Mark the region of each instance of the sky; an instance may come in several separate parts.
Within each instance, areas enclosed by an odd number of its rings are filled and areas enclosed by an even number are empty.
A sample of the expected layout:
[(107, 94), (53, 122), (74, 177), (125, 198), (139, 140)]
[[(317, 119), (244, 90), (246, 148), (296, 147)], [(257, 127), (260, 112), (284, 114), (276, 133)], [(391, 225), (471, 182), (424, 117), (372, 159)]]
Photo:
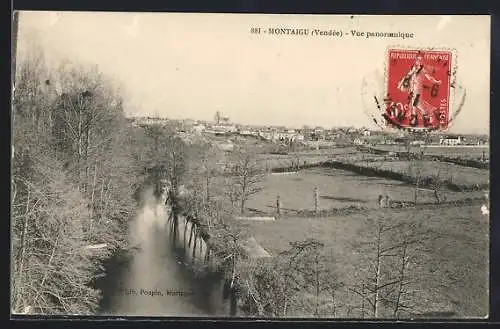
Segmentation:
[[(490, 16), (392, 16), (296, 15), (160, 13), (35, 12), (22, 12), (19, 21), (18, 54), (20, 58), (27, 52), (29, 41), (34, 39), (43, 48), (50, 63), (69, 60), (79, 63), (97, 65), (101, 71), (115, 78), (124, 88), (125, 108), (128, 115), (139, 116), (154, 115), (178, 119), (187, 118), (211, 121), (218, 110), (233, 122), (254, 125), (266, 124), (299, 127), (304, 125), (330, 127), (343, 126), (374, 127), (370, 115), (377, 111), (372, 95), (384, 95), (384, 75), (388, 48), (395, 46), (416, 49), (424, 47), (452, 49), (456, 56), (457, 82), (466, 92), (465, 104), (451, 126), (451, 132), (489, 134), (490, 56)], [(271, 28), (309, 28), (309, 35), (272, 35), (262, 32)], [(414, 38), (366, 38), (367, 32), (392, 32), (413, 33)], [(342, 36), (311, 35), (314, 29), (342, 31)], [(353, 30), (366, 34), (358, 38), (351, 35)], [(250, 29), (260, 27), (261, 34), (251, 34)], [(362, 89), (363, 80), (369, 85), (368, 90)], [(454, 103), (452, 111), (458, 107)]]

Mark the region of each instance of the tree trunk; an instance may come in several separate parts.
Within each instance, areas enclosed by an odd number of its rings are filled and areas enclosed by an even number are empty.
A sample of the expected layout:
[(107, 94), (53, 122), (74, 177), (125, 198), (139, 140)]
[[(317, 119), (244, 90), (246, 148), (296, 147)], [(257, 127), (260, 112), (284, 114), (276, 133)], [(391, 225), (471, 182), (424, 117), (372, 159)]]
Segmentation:
[(90, 143), (91, 137), (91, 133), (89, 125), (89, 123), (88, 122), (86, 129), (86, 139), (85, 144), (84, 157), (85, 157), (84, 161), (85, 169), (84, 167), (85, 179), (85, 190), (87, 193), (88, 187), (88, 183), (89, 177), (88, 179), (89, 173), (88, 154)]
[(237, 300), (238, 302), (237, 296), (233, 289), (231, 289), (230, 296), (230, 316), (236, 316), (237, 314)]
[(18, 279), (16, 284), (17, 288), (16, 301), (15, 309), (19, 310), (23, 308), (23, 302), (22, 298), (24, 285), (23, 278), (24, 280), (24, 264), (26, 249), (26, 244), (28, 240), (28, 235), (29, 213), (29, 206), (30, 202), (31, 190), (30, 185), (27, 185), (28, 190), (27, 193), (27, 198), (24, 218), (23, 229), (21, 237), (21, 245), (20, 262), (18, 272)]
[(183, 240), (184, 244), (183, 242), (184, 249), (186, 249), (187, 233), (188, 223), (190, 223), (190, 222), (186, 217), (184, 231)]
[(332, 291), (332, 309), (333, 307), (332, 313), (333, 317), (336, 317), (336, 306), (335, 295), (335, 291)]
[(12, 195), (12, 199), (11, 203), (12, 207), (14, 207), (16, 199), (17, 193), (17, 187), (15, 183), (15, 179), (13, 175), (11, 181)]
[(199, 253), (200, 251), (200, 257), (201, 257), (203, 249), (203, 241), (204, 241), (200, 233), (200, 236), (199, 236), (201, 240), (199, 246), (200, 246), (199, 250), (200, 248)]
[(211, 216), (207, 216), (206, 219), (207, 220), (208, 232), (210, 232), (212, 227), (211, 218)]
[(44, 274), (40, 284), (40, 289), (36, 296), (35, 295), (34, 301), (36, 301), (41, 294), (44, 289), (45, 282), (47, 278), (50, 268), (50, 267), (55, 256), (56, 251), (58, 247), (59, 239), (61, 235), (61, 231), (59, 231), (57, 235), (56, 240), (52, 249), (47, 266), (47, 268)]
[(206, 178), (206, 202), (207, 206), (209, 204), (211, 195), (210, 194), (210, 178), (208, 175)]
[(319, 278), (318, 259), (317, 255), (316, 254), (315, 265), (315, 312), (315, 316), (318, 316), (319, 304), (320, 285)]
[(196, 256), (196, 251), (197, 245), (198, 235), (197, 233), (198, 229), (195, 230), (193, 246), (192, 256), (192, 260), (194, 261)]
[(248, 289), (248, 292), (254, 302), (258, 312), (259, 317), (264, 315), (264, 307), (263, 307), (261, 302), (259, 302), (259, 301), (253, 293), (248, 282), (248, 280), (246, 280), (246, 284)]
[(175, 249), (177, 245), (178, 231), (178, 216), (175, 210), (172, 214), (172, 222), (173, 228), (172, 232), (173, 236), (172, 245), (174, 249)]
[(398, 291), (396, 299), (394, 312), (393, 314), (396, 319), (397, 317), (399, 312), (399, 308), (401, 303), (401, 298), (403, 293), (405, 276), (406, 259), (407, 255), (407, 242), (406, 239), (403, 245), (401, 259), (400, 271), (399, 272), (400, 276), (399, 281), (400, 279)]
[(78, 156), (77, 163), (78, 177), (78, 181), (80, 188), (82, 188), (81, 173), (81, 164), (83, 148), (82, 141), (83, 136), (82, 131), (82, 117), (81, 108), (79, 108), (78, 117)]
[(100, 200), (99, 204), (100, 212), (100, 219), (102, 220), (104, 216), (103, 207), (104, 199), (103, 201), (104, 191), (105, 180), (104, 177), (101, 184), (100, 193)]
[(241, 215), (243, 215), (245, 210), (245, 206), (246, 200), (248, 196), (248, 190), (249, 188), (247, 172), (244, 172), (243, 175), (242, 179), (241, 192), (240, 209)]
[(194, 224), (195, 223), (191, 222), (190, 230), (190, 234), (189, 238), (188, 247), (189, 248), (191, 247), (191, 243), (193, 236), (194, 228), (195, 230)]
[(379, 310), (380, 290), (380, 286), (381, 264), (381, 231), (380, 226), (378, 230), (377, 243), (377, 251), (376, 268), (375, 299), (373, 305), (373, 313), (375, 318), (378, 318), (379, 314)]
[(95, 190), (97, 175), (97, 161), (96, 159), (96, 163), (94, 166), (94, 176), (93, 181), (91, 194), (90, 209), (89, 224), (90, 222), (90, 232), (88, 233), (92, 234), (92, 231), (94, 219), (94, 211), (95, 207), (94, 202), (95, 194)]
[(208, 246), (207, 244), (207, 246), (204, 259), (204, 263), (207, 264), (209, 261), (210, 252), (210, 248)]
[(362, 297), (361, 308), (362, 318), (364, 318), (365, 314), (365, 284), (362, 284), (362, 288), (361, 299)]
[(240, 211), (241, 215), (244, 215), (245, 205), (245, 197), (242, 195), (240, 202)]
[(230, 315), (232, 316), (236, 316), (237, 312), (237, 296), (234, 287), (235, 280), (236, 274), (236, 256), (237, 255), (233, 254), (232, 261), (232, 275), (230, 287), (230, 301), (231, 305), (230, 310)]
[(314, 190), (314, 208), (315, 214), (318, 214), (319, 210), (319, 189), (316, 187)]
[(110, 198), (109, 194), (111, 183), (111, 179), (109, 179), (106, 185), (106, 187), (104, 191), (104, 197), (103, 212), (105, 213), (107, 212), (108, 202)]

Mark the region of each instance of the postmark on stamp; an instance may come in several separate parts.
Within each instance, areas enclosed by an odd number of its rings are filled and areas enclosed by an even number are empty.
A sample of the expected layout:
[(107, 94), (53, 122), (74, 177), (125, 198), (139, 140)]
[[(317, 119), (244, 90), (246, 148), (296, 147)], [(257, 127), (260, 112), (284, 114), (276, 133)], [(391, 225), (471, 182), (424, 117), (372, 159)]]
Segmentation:
[(384, 101), (384, 110), (383, 117), (385, 118), (386, 126), (407, 129), (440, 130), (447, 130), (451, 117), (451, 109), (450, 90), (452, 84), (454, 53), (447, 50), (415, 50), (392, 48), (387, 51), (386, 82), (386, 93)]

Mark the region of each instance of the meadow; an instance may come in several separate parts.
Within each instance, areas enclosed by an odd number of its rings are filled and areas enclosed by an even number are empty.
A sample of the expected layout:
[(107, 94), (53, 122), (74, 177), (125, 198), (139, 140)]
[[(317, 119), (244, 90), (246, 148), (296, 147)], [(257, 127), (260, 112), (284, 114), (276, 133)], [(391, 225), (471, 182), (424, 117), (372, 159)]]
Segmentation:
[(484, 184), (489, 184), (489, 170), (480, 169), (436, 161), (431, 161), (423, 160), (421, 161), (390, 161), (358, 162), (358, 166), (363, 166), (371, 168), (376, 168), (401, 173), (405, 173), (415, 177), (419, 175), (422, 177), (431, 177), (439, 174), (440, 179), (445, 180), (449, 180), (455, 184), (471, 186), (475, 184), (483, 185)]
[[(376, 177), (369, 177), (355, 174), (348, 171), (331, 168), (313, 168), (301, 170), (297, 173), (277, 174), (268, 174), (263, 183), (263, 189), (252, 196), (247, 203), (247, 208), (257, 213), (274, 213), (276, 209), (276, 197), (280, 196), (282, 214), (292, 214), (302, 210), (314, 210), (314, 188), (319, 188), (319, 209), (343, 208), (353, 206), (369, 209), (375, 209), (379, 207), (378, 202), (378, 195), (388, 195), (393, 200), (410, 202), (414, 201), (415, 187), (400, 181)], [(461, 200), (467, 197), (474, 198), (483, 196), (483, 192), (457, 192), (448, 191), (444, 192), (447, 201)], [(418, 198), (419, 203), (435, 203), (436, 199), (431, 191), (419, 191)]]
[(258, 155), (258, 158), (264, 167), (270, 169), (291, 167), (298, 162), (301, 167), (305, 163), (306, 165), (317, 164), (332, 159), (345, 158), (352, 157), (360, 153), (353, 147), (339, 147), (337, 148), (314, 150), (306, 150), (294, 152), (289, 152), (286, 154), (279, 154), (263, 153)]
[(308, 164), (317, 164), (326, 161), (331, 158), (329, 155), (307, 154), (288, 154), (284, 155), (276, 154), (263, 154), (259, 156), (259, 160), (262, 166), (267, 169), (286, 168), (292, 167), (296, 164), (303, 165), (304, 161)]
[[(374, 219), (380, 218), (390, 223), (416, 222), (422, 224), (422, 248), (418, 255), (420, 261), (411, 270), (411, 275), (416, 281), (413, 286), (422, 305), (415, 313), (448, 311), (455, 317), (483, 317), (488, 311), (488, 245), (489, 219), (481, 214), (481, 200), (459, 205), (446, 203), (438, 205), (432, 191), (419, 191), (418, 201), (421, 205), (416, 208), (394, 209), (380, 209), (378, 202), (378, 195), (388, 195), (393, 201), (404, 201), (410, 203), (414, 201), (415, 186), (398, 180), (366, 176), (335, 168), (316, 167), (303, 169), (290, 173), (267, 173), (262, 183), (262, 190), (250, 197), (246, 204), (249, 215), (275, 216), (276, 212), (276, 199), (279, 194), (281, 205), (281, 215), (274, 221), (256, 221), (237, 220), (258, 243), (274, 256), (289, 248), (291, 242), (312, 238), (325, 242), (325, 252), (332, 257), (338, 279), (344, 285), (338, 292), (339, 303), (337, 316), (359, 316), (354, 309), (360, 305), (360, 298), (348, 290), (359, 281), (362, 271), (367, 265), (367, 257), (373, 253), (373, 248), (366, 244), (373, 242)], [(451, 179), (453, 183), (461, 185), (488, 184), (490, 171), (435, 161), (384, 161), (388, 156), (359, 152), (353, 147), (293, 152), (286, 154), (270, 154), (263, 149), (258, 158), (267, 169), (291, 167), (298, 161), (300, 165), (334, 160), (403, 173), (420, 168), (422, 176), (431, 176), (440, 172), (440, 179)], [(314, 210), (314, 188), (319, 188), (319, 210), (357, 208), (354, 212), (344, 214), (315, 216), (303, 212)], [(447, 202), (469, 199), (481, 199), (484, 195), (483, 191), (467, 192), (455, 192), (442, 189)]]
[(366, 263), (365, 257), (374, 251), (363, 244), (369, 241), (369, 232), (374, 229), (373, 218), (382, 217), (395, 224), (402, 222), (414, 221), (421, 223), (426, 234), (422, 240), (423, 248), (419, 255), (421, 262), (412, 269), (412, 277), (417, 280), (417, 288), (421, 293), (419, 298), (427, 305), (418, 312), (445, 311), (453, 312), (455, 317), (482, 317), (488, 313), (488, 263), (488, 239), (489, 225), (488, 218), (480, 214), (480, 205), (469, 205), (458, 207), (435, 207), (427, 209), (414, 209), (398, 210), (380, 209), (373, 212), (323, 218), (305, 218), (288, 217), (272, 222), (249, 221), (245, 225), (247, 229), (265, 249), (274, 256), (290, 247), (288, 243), (309, 238), (314, 238), (325, 243), (327, 251), (333, 257), (339, 281), (346, 286), (338, 292), (342, 303), (339, 307), (355, 304), (360, 300), (346, 289), (357, 281), (356, 275)]
[[(448, 157), (457, 157), (470, 159), (474, 159), (481, 158), (483, 155), (487, 158), (489, 158), (489, 148), (482, 146), (454, 146), (452, 147), (442, 146), (422, 147), (416, 146), (410, 147), (410, 151), (414, 153), (419, 153), (422, 151), (427, 155), (443, 156)], [(373, 147), (380, 150), (398, 152), (406, 152), (406, 147), (402, 145), (378, 145)]]

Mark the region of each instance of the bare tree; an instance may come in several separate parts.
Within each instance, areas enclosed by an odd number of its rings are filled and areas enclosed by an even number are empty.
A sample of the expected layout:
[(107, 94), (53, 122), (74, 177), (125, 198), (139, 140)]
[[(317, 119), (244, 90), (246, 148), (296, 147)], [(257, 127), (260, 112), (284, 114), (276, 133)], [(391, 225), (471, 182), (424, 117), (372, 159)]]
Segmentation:
[(226, 281), (225, 288), (230, 297), (230, 311), (231, 315), (236, 315), (237, 309), (237, 301), (239, 288), (241, 284), (239, 281), (242, 276), (241, 271), (241, 263), (247, 256), (243, 246), (244, 241), (248, 238), (248, 233), (244, 226), (235, 224), (229, 225), (223, 219), (213, 226), (211, 233), (211, 247), (216, 255), (215, 266), (216, 270), (223, 271)]
[(419, 138), (422, 139), (423, 144), (421, 144), (418, 153), (407, 151), (409, 164), (408, 167), (408, 174), (413, 180), (415, 185), (414, 196), (414, 205), (418, 203), (419, 191), (428, 191), (432, 191), (437, 203), (441, 203), (443, 199), (442, 193), (443, 181), (440, 170), (430, 176), (426, 176), (424, 169), (425, 153), (427, 145), (429, 145), (432, 139), (431, 133), (426, 133), (423, 135), (419, 135), (408, 137), (408, 144), (412, 140)]
[(254, 260), (246, 263), (247, 270), (241, 272), (246, 274), (243, 278), (245, 293), (242, 302), (242, 307), (250, 315), (285, 317), (291, 314), (296, 315), (316, 316), (330, 315), (336, 312), (336, 308), (339, 302), (335, 300), (336, 293), (341, 285), (332, 266), (333, 261), (325, 252), (323, 243), (314, 239), (307, 239), (290, 243), (290, 248), (280, 253), (277, 257)]
[(242, 309), (249, 315), (280, 317), (286, 317), (290, 312), (300, 308), (303, 303), (301, 300), (301, 290), (303, 290), (303, 282), (298, 277), (298, 273), (295, 269), (297, 264), (296, 261), (301, 255), (305, 251), (305, 247), (295, 246), (270, 259), (253, 260), (245, 263), (245, 270), (242, 271), (242, 279), (246, 293), (242, 295)]
[(442, 190), (444, 181), (441, 178), (441, 173), (440, 169), (436, 174), (431, 177), (431, 187), (433, 191), (433, 194), (438, 204), (445, 200), (445, 196), (443, 196)]
[[(395, 282), (384, 283), (383, 280), (385, 279), (383, 269), (383, 262), (385, 257), (387, 257), (392, 250), (392, 248), (383, 246), (384, 239), (383, 234), (388, 230), (379, 219), (375, 224), (375, 232), (373, 257), (369, 262), (369, 268), (365, 279), (351, 288), (351, 291), (359, 295), (362, 299), (363, 305), (366, 301), (371, 307), (371, 316), (375, 318), (379, 317), (381, 300), (383, 297), (384, 288), (388, 285), (395, 284)], [(364, 307), (362, 307), (362, 311), (364, 314)]]
[[(35, 313), (50, 314), (63, 313), (93, 314), (98, 307), (99, 292), (88, 285), (100, 271), (101, 262), (115, 248), (123, 247), (127, 220), (133, 206), (131, 202), (134, 166), (128, 144), (125, 121), (118, 94), (96, 72), (66, 67), (58, 73), (47, 69), (41, 49), (35, 46), (26, 57), (17, 60), (16, 87), (12, 103), (14, 116), (13, 142), (15, 149), (12, 160), (12, 266), (13, 270), (12, 291), (12, 310), (17, 313)], [(91, 252), (87, 247), (94, 244), (101, 244), (110, 247)], [(89, 90), (85, 97), (85, 105), (81, 96), (82, 91)]]
[(417, 159), (413, 159), (408, 162), (408, 174), (411, 179), (413, 179), (415, 188), (414, 191), (414, 204), (417, 205), (418, 201), (419, 192), (421, 188), (421, 185), (424, 179), (423, 172), (423, 165), (422, 161)]
[[(316, 317), (323, 315), (334, 313), (337, 305), (335, 299), (335, 293), (342, 284), (339, 281), (332, 265), (334, 261), (326, 252), (324, 243), (314, 239), (308, 239), (292, 243), (292, 249), (304, 250), (295, 260), (295, 267), (291, 270), (296, 272), (296, 278), (300, 278), (301, 287), (306, 295), (312, 295), (312, 303), (305, 303), (303, 310)], [(301, 300), (307, 301), (307, 297)]]
[(231, 158), (229, 166), (229, 173), (231, 177), (234, 188), (233, 201), (238, 199), (240, 207), (240, 213), (244, 215), (245, 209), (245, 205), (250, 196), (262, 190), (261, 184), (264, 177), (264, 173), (258, 160), (255, 152), (249, 148), (236, 150)]
[(241, 293), (241, 307), (246, 315), (264, 317), (262, 316), (281, 317), (286, 312), (287, 300), (295, 300), (296, 291), (290, 289), (290, 285), (288, 283), (288, 279), (285, 275), (285, 263), (281, 260), (264, 258), (262, 259), (255, 259), (244, 263), (245, 268), (241, 271), (242, 275), (241, 279), (245, 293)]
[(209, 232), (213, 225), (222, 213), (230, 211), (230, 207), (224, 204), (226, 194), (230, 194), (226, 185), (223, 180), (224, 171), (220, 163), (220, 154), (214, 145), (207, 143), (202, 143), (195, 145), (190, 145), (188, 150), (187, 169), (185, 176), (185, 182), (187, 187), (192, 191), (189, 202), (185, 206), (186, 210), (196, 215), (202, 223), (206, 225)]
[[(369, 258), (367, 271), (350, 290), (362, 298), (362, 303), (367, 303), (369, 307), (368, 316), (374, 318), (395, 316), (399, 317), (403, 311), (410, 311), (416, 307), (416, 297), (412, 295), (413, 291), (412, 286), (418, 279), (410, 265), (417, 263), (426, 234), (422, 231), (421, 226), (411, 221), (395, 224), (388, 224), (379, 218), (375, 224), (375, 232), (373, 240), (370, 244), (371, 254)], [(361, 312), (366, 312), (365, 306)]]

